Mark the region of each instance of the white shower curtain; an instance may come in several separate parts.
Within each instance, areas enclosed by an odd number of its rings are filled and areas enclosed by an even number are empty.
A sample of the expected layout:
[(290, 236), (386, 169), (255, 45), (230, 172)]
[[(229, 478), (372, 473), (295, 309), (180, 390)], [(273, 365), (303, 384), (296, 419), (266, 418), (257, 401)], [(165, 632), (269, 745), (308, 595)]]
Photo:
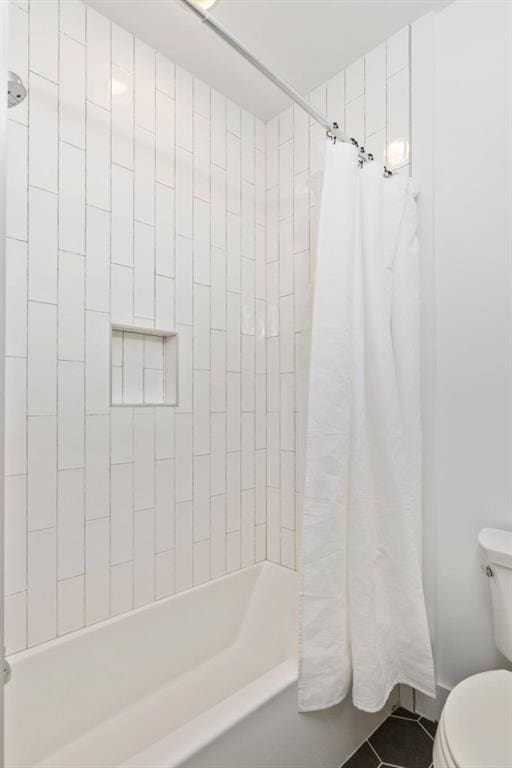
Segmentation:
[(304, 506), (301, 560), (299, 710), (306, 711), (326, 708), (340, 702), (352, 688), (353, 703), (362, 710), (375, 711), (381, 709), (395, 683), (406, 683), (427, 694), (434, 695), (434, 673), (421, 577), (421, 475), (419, 273), (415, 198), (411, 180), (404, 177), (383, 178), (383, 165), (373, 162), (359, 169), (356, 149), (349, 144), (328, 142), (319, 227), (312, 324)]

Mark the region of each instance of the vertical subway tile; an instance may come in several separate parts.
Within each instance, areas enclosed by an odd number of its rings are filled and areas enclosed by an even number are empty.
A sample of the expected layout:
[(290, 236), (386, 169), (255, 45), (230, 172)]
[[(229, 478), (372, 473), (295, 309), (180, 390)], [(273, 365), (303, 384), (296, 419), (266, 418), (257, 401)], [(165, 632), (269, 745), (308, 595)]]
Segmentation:
[(118, 615), (133, 609), (133, 563), (130, 561), (115, 565), (110, 568), (110, 612), (112, 616)]
[(193, 149), (193, 78), (189, 73), (180, 67), (176, 67), (176, 144), (191, 153)]
[(162, 552), (174, 547), (174, 460), (170, 459), (162, 459), (155, 462), (155, 552)]
[(204, 285), (210, 285), (210, 206), (207, 202), (198, 199), (194, 199), (194, 238), (193, 249), (194, 269), (193, 278), (195, 283), (200, 283)]
[(57, 574), (59, 580), (71, 578), (84, 573), (84, 472), (82, 468), (58, 471), (57, 541), (58, 567)]
[(84, 272), (84, 257), (74, 254), (61, 252), (59, 256), (59, 292), (58, 315), (58, 356), (60, 360), (67, 360), (84, 361), (84, 337), (85, 333), (84, 318), (84, 295), (85, 291)]
[[(59, 136), (61, 140), (83, 149), (85, 144), (85, 49), (83, 45), (66, 35), (60, 35), (59, 114)], [(61, 3), (61, 10), (66, 7), (70, 3)]]
[(194, 456), (193, 519), (194, 517), (194, 541), (200, 541), (209, 538), (210, 533), (210, 459), (209, 454)]
[(133, 221), (134, 217), (133, 196), (134, 183), (133, 172), (114, 163), (111, 170), (112, 174), (112, 196), (111, 203), (112, 207), (111, 222), (111, 259), (113, 263), (129, 266), (133, 265)]
[(30, 11), (30, 68), (50, 81), (58, 82), (58, 59), (59, 5), (58, 0), (40, 0), (36, 3), (31, 4)]
[(198, 113), (194, 113), (194, 140), (193, 144), (194, 156), (194, 196), (209, 202), (210, 198), (210, 121)]
[(57, 176), (58, 162), (58, 86), (43, 77), (31, 72), (29, 80), (30, 99), (29, 164), (29, 184), (53, 192), (57, 192), (58, 180)]
[(5, 304), (5, 354), (18, 357), (26, 356), (27, 348), (27, 244), (7, 237), (6, 242)]
[(133, 74), (134, 68), (134, 36), (113, 22), (112, 24), (111, 33), (112, 41), (112, 63), (122, 68), (127, 72)]
[(133, 297), (134, 292), (133, 287), (134, 269), (114, 264), (111, 267), (111, 315), (112, 321), (118, 323), (133, 324)]
[(156, 89), (170, 97), (174, 98), (175, 94), (175, 65), (161, 53), (157, 52), (156, 55)]
[(176, 504), (176, 520), (175, 527), (176, 537), (175, 560), (175, 591), (179, 592), (191, 587), (193, 584), (193, 527), (192, 504), (191, 500)]
[(87, 625), (100, 621), (108, 617), (110, 610), (110, 569), (109, 564), (110, 532), (110, 524), (108, 518), (99, 518), (92, 520), (87, 520), (85, 528), (85, 620)]
[(196, 78), (194, 80), (194, 111), (209, 120), (211, 111), (210, 108), (210, 87)]
[(85, 425), (85, 474), (86, 516), (88, 520), (108, 516), (110, 505), (110, 420), (108, 415), (87, 415)]
[(210, 490), (212, 496), (225, 493), (226, 457), (226, 413), (211, 413), (211, 439), (210, 462), (210, 481), (211, 485)]
[(89, 6), (86, 6), (87, 18), (87, 58), (86, 62), (87, 74), (87, 99), (106, 109), (111, 109), (111, 24), (108, 19)]
[(175, 237), (174, 214), (174, 190), (168, 187), (158, 183), (155, 187), (155, 272), (160, 275), (174, 277), (174, 255)]
[(211, 257), (211, 320), (212, 328), (222, 330), (226, 330), (226, 256), (225, 251), (213, 247)]
[(134, 229), (134, 314), (138, 317), (150, 319), (154, 319), (154, 279), (155, 265), (154, 242), (154, 228), (145, 224), (136, 221)]
[(123, 407), (125, 408), (111, 408), (110, 440), (111, 462), (113, 464), (133, 462), (133, 408)]
[(266, 183), (267, 189), (275, 188), (279, 182), (279, 117), (277, 116), (267, 122), (266, 127)]
[(174, 133), (175, 129), (175, 104), (173, 99), (158, 91), (156, 93), (156, 181), (170, 186), (174, 186), (174, 151), (175, 137)]
[(28, 311), (28, 411), (29, 415), (51, 415), (56, 414), (56, 397), (57, 389), (56, 385), (57, 367), (57, 308), (53, 305), (36, 302), (29, 302)]
[(110, 409), (110, 394), (109, 390), (110, 372), (109, 368), (110, 350), (110, 319), (108, 314), (91, 311), (86, 311), (86, 345), (85, 350), (86, 372), (86, 387), (85, 391), (86, 413), (91, 414), (108, 414)]
[(86, 215), (86, 309), (109, 312), (110, 308), (110, 218), (107, 212), (87, 205)]
[(406, 165), (409, 161), (410, 147), (410, 106), (409, 83), (409, 69), (405, 67), (387, 79), (387, 164), (392, 169), (396, 169)]
[(6, 596), (4, 603), (4, 625), (6, 654), (15, 653), (27, 647), (27, 592), (25, 591), (15, 594)]
[[(112, 64), (112, 106), (111, 110), (112, 130), (112, 162), (133, 170), (134, 105), (133, 84), (133, 75), (120, 66)], [(112, 42), (114, 43), (114, 36)]]
[(213, 246), (224, 249), (226, 245), (226, 173), (224, 169), (216, 165), (212, 165), (211, 190), (211, 242)]
[(30, 532), (28, 536), (28, 601), (27, 606), (28, 628), (28, 645), (33, 646), (56, 637), (57, 631), (57, 584), (56, 531), (55, 527)]
[(192, 422), (192, 414), (177, 413), (176, 418), (176, 477), (175, 492), (176, 502), (179, 502), (192, 500), (192, 461), (193, 445)]
[[(8, 70), (15, 72), (19, 75), (24, 83), (28, 82), (29, 29), (29, 18), (28, 9), (24, 9), (10, 2), (9, 11), (9, 20), (8, 49), (7, 62)], [(23, 104), (18, 104), (13, 117), (9, 114), (9, 119), (24, 125), (28, 125), (28, 108), (27, 99)]]
[(34, 188), (29, 188), (29, 259), (28, 286), (29, 298), (33, 300), (53, 303), (57, 302), (57, 257), (58, 243), (57, 220), (57, 196), (50, 192)]
[(241, 377), (240, 373), (227, 372), (227, 451), (234, 451), (240, 450), (241, 412)]
[(386, 47), (384, 43), (368, 53), (365, 57), (365, 121), (366, 137), (385, 127), (386, 121)]
[(60, 4), (60, 30), (69, 37), (82, 44), (86, 43), (86, 6), (79, 0), (68, 0)]
[(85, 622), (84, 607), (85, 581), (83, 575), (79, 575), (58, 583), (58, 593), (57, 597), (58, 601), (57, 609), (58, 621), (57, 631), (60, 636), (79, 629), (83, 627)]
[(155, 558), (155, 599), (158, 600), (173, 594), (174, 590), (174, 550), (167, 550), (167, 551), (156, 553)]
[(155, 51), (136, 37), (134, 50), (135, 56), (135, 125), (154, 133), (155, 129)]
[(226, 331), (211, 330), (211, 410), (214, 412), (223, 412), (226, 408)]
[(389, 77), (409, 65), (409, 27), (407, 26), (400, 30), (387, 40), (387, 76)]
[(85, 250), (85, 152), (60, 141), (59, 146), (59, 249), (67, 251), (84, 254)]
[(135, 127), (135, 162), (134, 191), (134, 216), (136, 220), (154, 226), (154, 194), (155, 172), (155, 134), (141, 127)]
[(27, 525), (26, 475), (18, 475), (5, 478), (5, 540), (8, 544), (5, 549), (4, 584), (5, 594), (9, 595), (25, 590), (27, 585), (26, 574), (27, 558), (26, 547)]
[(192, 327), (188, 325), (182, 325), (176, 324), (176, 330), (179, 336), (180, 355), (179, 368), (179, 382), (178, 387), (180, 395), (179, 400), (178, 413), (188, 413), (192, 412)]
[(142, 412), (135, 412), (134, 421), (134, 509), (139, 510), (153, 508), (155, 499), (155, 486), (154, 447), (155, 443), (154, 436), (154, 410), (146, 409)]
[(10, 120), (7, 125), (7, 140), (9, 148), (6, 164), (6, 235), (21, 240), (27, 240), (27, 198), (28, 194), (27, 187), (28, 159), (28, 131), (26, 127)]
[(58, 469), (81, 468), (84, 464), (84, 366), (83, 362), (59, 361), (58, 370)]
[(210, 369), (210, 289), (206, 286), (195, 284), (193, 295), (193, 365), (194, 369)]
[(229, 100), (228, 99), (226, 106), (226, 130), (239, 138), (241, 134), (241, 109), (237, 104)]
[(239, 570), (241, 565), (241, 538), (240, 531), (229, 532), (226, 538), (226, 571), (229, 573)]
[(255, 563), (255, 494), (254, 489), (242, 491), (241, 512), (241, 567), (247, 567)]
[(110, 555), (110, 561), (112, 565), (119, 564), (131, 560), (133, 556), (133, 463), (111, 465), (111, 499), (110, 504), (111, 526)]
[(110, 211), (110, 111), (88, 101), (87, 106), (87, 132), (86, 147), (87, 151), (86, 182), (87, 196), (86, 201), (88, 205), (93, 205), (106, 211)]
[(240, 481), (241, 465), (240, 452), (228, 452), (226, 458), (226, 531), (239, 530), (240, 525), (241, 486)]
[(204, 540), (199, 542), (194, 542), (193, 553), (193, 580), (194, 586), (207, 582), (210, 578), (210, 544), (209, 540)]
[(217, 578), (225, 574), (226, 570), (226, 500), (224, 495), (211, 497), (211, 535), (210, 539), (211, 545), (210, 560), (211, 578)]
[(191, 238), (193, 235), (192, 208), (193, 176), (193, 154), (180, 147), (176, 147), (176, 193), (175, 202), (176, 206), (175, 211), (176, 234)]
[[(345, 74), (343, 70), (327, 82), (327, 115), (332, 122), (337, 122), (340, 128), (344, 129), (345, 99)], [(295, 168), (296, 172), (305, 168)]]
[(154, 538), (155, 532), (154, 509), (144, 509), (134, 511), (134, 608), (151, 603), (155, 598), (155, 569), (154, 564), (155, 554), (155, 543)]
[(28, 527), (31, 531), (54, 526), (56, 521), (57, 479), (57, 428), (56, 417), (52, 416), (29, 417), (28, 424)]
[(211, 94), (211, 162), (216, 165), (222, 168), (226, 166), (226, 98), (212, 89)]
[(189, 239), (179, 236), (176, 240), (176, 303), (175, 307), (176, 319), (176, 324), (192, 324), (193, 320), (192, 311), (192, 288), (193, 264), (192, 243)]
[(193, 409), (194, 431), (194, 441), (193, 446), (194, 454), (208, 454), (210, 445), (209, 425), (210, 402), (209, 404), (210, 384), (210, 372), (195, 370), (193, 376)]
[(5, 358), (5, 401), (7, 405), (5, 409), (4, 422), (5, 471), (6, 475), (24, 474), (27, 470), (26, 422), (27, 416), (27, 362), (25, 358)]

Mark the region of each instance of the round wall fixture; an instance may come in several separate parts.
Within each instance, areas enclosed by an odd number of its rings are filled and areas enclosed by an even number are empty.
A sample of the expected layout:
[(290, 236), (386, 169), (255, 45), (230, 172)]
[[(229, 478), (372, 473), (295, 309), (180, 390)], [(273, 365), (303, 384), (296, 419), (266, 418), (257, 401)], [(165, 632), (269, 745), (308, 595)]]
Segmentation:
[(23, 101), (27, 95), (27, 91), (19, 75), (16, 72), (8, 71), (8, 107), (10, 108), (15, 106)]
[(212, 8), (213, 6), (217, 1), (218, 0), (196, 0), (197, 4), (203, 8), (203, 9), (208, 10)]

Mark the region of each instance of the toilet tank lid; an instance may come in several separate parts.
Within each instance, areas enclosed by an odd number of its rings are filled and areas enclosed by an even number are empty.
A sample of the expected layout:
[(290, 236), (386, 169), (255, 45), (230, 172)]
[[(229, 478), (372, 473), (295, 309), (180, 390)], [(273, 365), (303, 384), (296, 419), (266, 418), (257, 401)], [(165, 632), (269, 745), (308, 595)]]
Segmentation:
[(480, 546), (484, 550), (486, 557), (490, 563), (493, 563), (507, 567), (512, 568), (512, 531), (503, 530), (491, 528), (484, 528), (479, 532), (478, 539)]

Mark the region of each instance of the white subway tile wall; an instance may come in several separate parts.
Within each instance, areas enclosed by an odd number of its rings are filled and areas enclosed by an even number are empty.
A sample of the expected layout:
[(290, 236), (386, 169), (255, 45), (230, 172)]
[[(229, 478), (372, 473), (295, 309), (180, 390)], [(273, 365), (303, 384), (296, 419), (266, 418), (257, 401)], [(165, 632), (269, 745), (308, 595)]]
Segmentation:
[[(206, 581), (266, 557), (266, 496), (260, 467), (266, 448), (260, 434), (255, 454), (255, 414), (265, 421), (265, 403), (260, 396), (256, 407), (256, 354), (260, 379), (266, 373), (264, 321), (255, 326), (256, 274), (259, 304), (264, 307), (265, 229), (265, 125), (83, 3), (71, 0), (11, 4), (10, 64), (29, 84), (28, 102), (9, 112), (6, 383), (6, 640), (8, 652), (15, 652)], [(179, 332), (179, 407), (150, 407), (167, 399), (165, 337), (114, 331), (111, 348), (112, 323)]]
[[(315, 265), (315, 248), (322, 174), (326, 141), (325, 130), (296, 106), (288, 108), (266, 124), (266, 293), (258, 287), (265, 299), (262, 309), (266, 314), (266, 394), (256, 374), (256, 448), (266, 445), (266, 462), (256, 449), (256, 515), (259, 508), (259, 496), (267, 486), (267, 559), (291, 568), (295, 568), (303, 490), (305, 431), (305, 385), (307, 381), (307, 349), (312, 277)], [(407, 27), (310, 93), (309, 98), (315, 107), (341, 126), (349, 137), (353, 137), (393, 170), (408, 175), (410, 154), (409, 53), (409, 31)], [(265, 410), (266, 399), (266, 435), (257, 415)], [(237, 516), (232, 527), (244, 532), (242, 507), (242, 527)], [(265, 320), (259, 319), (257, 333), (265, 324)], [(231, 396), (228, 383), (228, 421)], [(266, 483), (260, 481), (266, 470)]]
[[(30, 84), (27, 102), (9, 113), (8, 140), (6, 403), (6, 645), (10, 654), (268, 558), (294, 569), (303, 459), (305, 342), (325, 133), (295, 106), (265, 124), (78, 0), (11, 3), (9, 64)], [(405, 29), (310, 94), (313, 102), (387, 163), (407, 174), (409, 158), (409, 30)], [(162, 400), (162, 342), (114, 337), (111, 349), (112, 324), (175, 330), (179, 336), (178, 407), (137, 407)], [(116, 397), (136, 396), (134, 405), (111, 407), (112, 386)]]

